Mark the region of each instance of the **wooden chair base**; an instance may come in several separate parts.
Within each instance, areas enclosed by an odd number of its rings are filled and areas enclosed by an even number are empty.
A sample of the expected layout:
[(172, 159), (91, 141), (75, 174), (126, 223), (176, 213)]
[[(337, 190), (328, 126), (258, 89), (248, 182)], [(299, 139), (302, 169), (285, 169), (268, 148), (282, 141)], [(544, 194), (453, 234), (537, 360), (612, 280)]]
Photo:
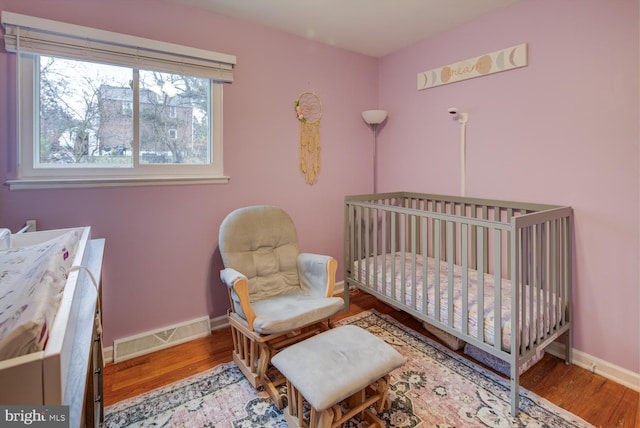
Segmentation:
[(268, 367), (272, 357), (281, 349), (329, 329), (330, 323), (318, 322), (295, 331), (264, 336), (249, 330), (245, 321), (234, 313), (230, 313), (228, 317), (231, 328), (234, 349), (233, 354), (233, 360), (253, 387), (258, 388), (261, 384), (279, 409), (283, 409), (283, 401), (278, 391), (277, 387), (285, 382), (285, 378), (270, 379), (267, 373)]

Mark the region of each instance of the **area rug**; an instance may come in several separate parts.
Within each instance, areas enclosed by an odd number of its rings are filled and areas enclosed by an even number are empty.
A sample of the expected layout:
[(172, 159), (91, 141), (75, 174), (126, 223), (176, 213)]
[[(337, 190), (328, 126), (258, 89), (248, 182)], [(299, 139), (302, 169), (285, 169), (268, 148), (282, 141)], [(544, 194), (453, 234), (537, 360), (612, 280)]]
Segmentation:
[[(380, 337), (393, 346), (407, 359), (407, 363), (391, 373), (392, 383), (390, 388), (391, 408), (379, 414), (388, 427), (433, 427), (437, 428), (486, 427), (567, 427), (584, 428), (593, 426), (525, 389), (520, 387), (520, 412), (516, 418), (510, 416), (509, 381), (471, 362), (386, 315), (370, 310), (346, 319), (338, 323), (357, 325)], [(225, 363), (205, 372), (164, 387), (118, 403), (105, 409), (105, 427), (222, 427), (264, 428), (288, 427), (281, 413), (263, 390), (256, 391), (248, 382), (234, 363)], [(344, 428), (361, 428), (366, 424), (356, 419), (351, 419)]]

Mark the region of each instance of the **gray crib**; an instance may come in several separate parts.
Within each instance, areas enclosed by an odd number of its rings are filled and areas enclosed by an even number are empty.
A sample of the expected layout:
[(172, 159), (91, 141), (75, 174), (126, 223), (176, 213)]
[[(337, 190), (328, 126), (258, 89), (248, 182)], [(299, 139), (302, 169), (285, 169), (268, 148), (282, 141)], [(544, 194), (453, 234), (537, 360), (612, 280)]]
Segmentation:
[[(564, 334), (566, 363), (571, 363), (572, 207), (402, 192), (392, 193), (346, 196), (345, 201), (345, 221), (344, 276), (345, 290), (356, 287), (401, 310), (510, 364), (511, 412), (514, 417), (518, 413), (519, 379), (522, 369), (547, 346)], [(349, 293), (345, 293), (345, 306), (349, 305)]]

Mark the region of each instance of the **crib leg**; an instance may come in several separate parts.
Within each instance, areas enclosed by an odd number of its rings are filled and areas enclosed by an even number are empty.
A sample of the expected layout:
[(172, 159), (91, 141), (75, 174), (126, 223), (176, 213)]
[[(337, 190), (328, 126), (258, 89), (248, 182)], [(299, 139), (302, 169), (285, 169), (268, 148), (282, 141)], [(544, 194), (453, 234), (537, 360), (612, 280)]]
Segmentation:
[(511, 413), (512, 417), (517, 417), (519, 410), (519, 370), (516, 361), (512, 361), (511, 364)]
[(572, 329), (570, 328), (566, 331), (565, 336), (565, 363), (568, 365), (572, 364)]

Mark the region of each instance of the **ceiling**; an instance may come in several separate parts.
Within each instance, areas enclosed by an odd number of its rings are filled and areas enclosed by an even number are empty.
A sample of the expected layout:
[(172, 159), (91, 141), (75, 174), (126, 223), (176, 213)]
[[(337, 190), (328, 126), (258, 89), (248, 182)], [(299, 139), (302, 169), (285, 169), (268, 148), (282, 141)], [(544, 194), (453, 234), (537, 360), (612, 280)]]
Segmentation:
[(205, 9), (222, 15), (247, 21), (374, 57), (380, 57), (446, 30), (464, 23), (492, 10), (511, 4), (519, 0), (169, 0), (175, 3), (185, 4)]

